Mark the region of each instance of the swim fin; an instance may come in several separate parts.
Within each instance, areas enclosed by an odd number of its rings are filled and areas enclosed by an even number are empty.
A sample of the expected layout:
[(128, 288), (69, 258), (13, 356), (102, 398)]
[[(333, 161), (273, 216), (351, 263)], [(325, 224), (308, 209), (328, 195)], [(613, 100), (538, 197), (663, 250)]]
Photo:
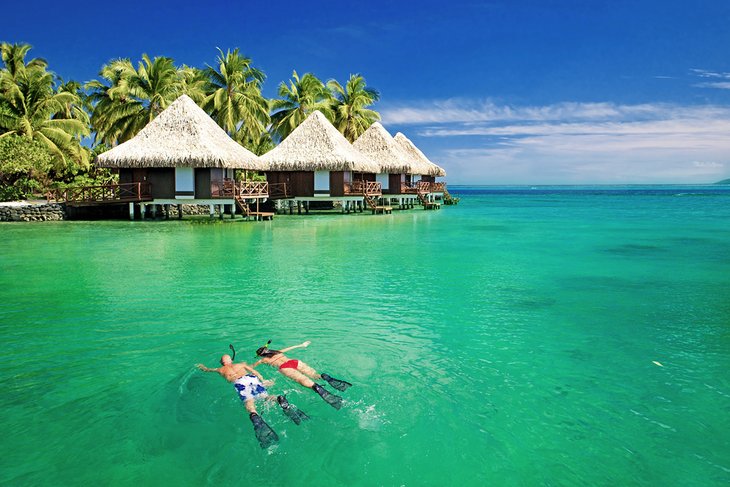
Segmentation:
[(290, 404), (284, 395), (278, 395), (277, 400), (285, 414), (296, 424), (299, 425), (302, 421), (310, 419), (304, 412), (299, 410), (296, 406)]
[(278, 436), (260, 416), (256, 413), (250, 413), (250, 419), (253, 424), (255, 435), (259, 442), (262, 449), (268, 448), (279, 440)]
[(352, 385), (351, 383), (342, 380), (336, 379), (322, 372), (321, 377), (326, 381), (334, 388), (340, 391), (344, 391)]
[(333, 407), (338, 410), (341, 408), (342, 399), (340, 396), (334, 395), (330, 393), (319, 384), (315, 383), (312, 388), (317, 394), (321, 396), (323, 400), (324, 400)]

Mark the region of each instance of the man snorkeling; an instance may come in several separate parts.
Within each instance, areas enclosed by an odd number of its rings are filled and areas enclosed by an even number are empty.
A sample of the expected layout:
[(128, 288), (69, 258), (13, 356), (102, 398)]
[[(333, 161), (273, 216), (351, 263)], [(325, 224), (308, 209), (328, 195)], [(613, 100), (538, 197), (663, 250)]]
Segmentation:
[(276, 400), (290, 419), (298, 425), (303, 420), (309, 419), (307, 415), (288, 402), (285, 396), (281, 395), (274, 397), (269, 397), (265, 386), (273, 385), (273, 381), (264, 380), (262, 376), (249, 365), (244, 362), (234, 363), (232, 357), (226, 354), (220, 358), (221, 368), (209, 368), (202, 364), (195, 364), (199, 369), (205, 372), (216, 372), (228, 381), (233, 384), (240, 398), (249, 413), (250, 420), (253, 424), (255, 434), (262, 448), (267, 448), (278, 441), (278, 436), (258, 414), (254, 402), (259, 399)]
[(325, 373), (319, 374), (311, 367), (302, 361), (288, 358), (284, 353), (297, 348), (306, 348), (312, 342), (306, 341), (301, 344), (277, 350), (267, 348), (272, 343), (270, 339), (265, 346), (259, 348), (256, 352), (257, 356), (263, 357), (252, 366), (255, 367), (261, 363), (267, 364), (278, 369), (281, 374), (291, 379), (305, 387), (313, 390), (329, 404), (336, 409), (341, 409), (342, 397), (330, 393), (319, 384), (315, 383), (314, 380), (322, 379), (329, 383), (332, 387), (342, 392), (352, 385), (351, 383), (334, 378)]

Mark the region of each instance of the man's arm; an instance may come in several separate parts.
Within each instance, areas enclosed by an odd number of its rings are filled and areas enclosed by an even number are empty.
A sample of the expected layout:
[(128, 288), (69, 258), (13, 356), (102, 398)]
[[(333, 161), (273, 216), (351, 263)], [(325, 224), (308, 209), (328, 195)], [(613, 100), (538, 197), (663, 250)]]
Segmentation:
[(273, 381), (265, 380), (261, 374), (255, 370), (251, 366), (244, 364), (244, 368), (249, 372), (253, 374), (261, 381), (264, 386), (268, 386), (273, 385)]
[(306, 348), (312, 342), (310, 341), (306, 341), (301, 344), (285, 348), (280, 350), (283, 354), (291, 350), (299, 348)]
[(196, 364), (197, 368), (205, 372), (219, 372), (219, 369), (217, 368), (214, 369), (206, 367), (205, 365), (201, 364)]

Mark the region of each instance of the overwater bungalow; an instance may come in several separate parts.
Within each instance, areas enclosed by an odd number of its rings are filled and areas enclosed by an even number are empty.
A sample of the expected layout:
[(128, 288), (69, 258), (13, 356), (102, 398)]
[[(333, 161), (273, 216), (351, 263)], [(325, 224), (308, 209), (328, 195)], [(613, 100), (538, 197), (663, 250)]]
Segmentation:
[(225, 208), (234, 216), (237, 205), (246, 216), (253, 212), (251, 206), (268, 198), (268, 187), (266, 182), (236, 182), (234, 176), (235, 169), (263, 171), (269, 167), (255, 155), (237, 143), (188, 96), (182, 95), (155, 118), (133, 138), (98, 156), (95, 162), (96, 166), (116, 169), (119, 175), (119, 184), (103, 188), (85, 188), (88, 198), (84, 192), (65, 200), (70, 204), (129, 203), (130, 217), (134, 218), (135, 205), (139, 206), (143, 217), (147, 206), (155, 212), (159, 205), (164, 205), (169, 215), (169, 205), (178, 205), (178, 215), (182, 215), (181, 204), (208, 205), (213, 216), (215, 206), (219, 206), (221, 217)]
[(411, 191), (410, 179), (414, 166), (426, 167), (405, 151), (393, 138), (390, 134), (379, 122), (375, 122), (353, 143), (353, 147), (380, 165), (380, 170), (376, 176), (376, 180), (382, 184), (382, 199), (390, 203), (395, 202), (402, 208), (412, 207), (418, 199), (417, 191)]
[(425, 155), (410, 139), (400, 132), (395, 135), (394, 139), (408, 156), (413, 165), (411, 171), (411, 177), (408, 183), (413, 190), (427, 193), (427, 198), (430, 202), (436, 199), (442, 199), (446, 190), (446, 183), (436, 181), (436, 177), (446, 177), (446, 171), (442, 168), (429, 160)]
[(300, 213), (303, 206), (308, 212), (311, 202), (340, 202), (343, 212), (358, 209), (362, 210), (365, 204), (375, 212), (377, 205), (377, 199), (382, 193), (382, 184), (375, 179), (380, 169), (379, 164), (357, 151), (320, 111), (315, 111), (275, 148), (263, 155), (261, 159), (268, 167), (266, 175), (271, 191), (271, 197), (279, 200), (279, 207), (288, 205), (290, 213), (295, 205)]

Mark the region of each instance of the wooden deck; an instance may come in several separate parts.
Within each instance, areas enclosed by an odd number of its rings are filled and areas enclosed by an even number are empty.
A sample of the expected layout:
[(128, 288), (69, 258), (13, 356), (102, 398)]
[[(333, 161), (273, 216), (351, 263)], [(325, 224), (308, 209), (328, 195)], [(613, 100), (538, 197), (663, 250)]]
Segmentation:
[(260, 221), (265, 220), (273, 220), (274, 214), (276, 213), (272, 212), (250, 211), (249, 215), (254, 217), (254, 220)]
[(382, 195), (382, 184), (379, 182), (358, 180), (356, 181), (344, 183), (344, 194), (347, 196), (351, 196), (360, 195), (373, 197)]
[(254, 199), (269, 198), (269, 186), (268, 182), (262, 181), (235, 181), (231, 179), (225, 179), (211, 182), (211, 194), (213, 198), (233, 198)]
[(419, 181), (414, 183), (410, 183), (402, 182), (400, 190), (402, 194), (414, 194), (443, 193), (446, 188), (446, 183), (442, 182), (431, 182)]
[(287, 183), (269, 183), (269, 195), (271, 199), (286, 199), (291, 197)]
[(113, 184), (93, 186), (77, 187), (71, 187), (56, 191), (48, 195), (48, 200), (53, 199), (64, 202), (67, 206), (88, 206), (109, 204), (132, 203), (152, 201), (151, 186), (149, 182), (135, 182), (133, 183)]
[(393, 209), (391, 206), (385, 206), (379, 205), (372, 208), (372, 213), (375, 214), (379, 213), (386, 214), (391, 214)]

